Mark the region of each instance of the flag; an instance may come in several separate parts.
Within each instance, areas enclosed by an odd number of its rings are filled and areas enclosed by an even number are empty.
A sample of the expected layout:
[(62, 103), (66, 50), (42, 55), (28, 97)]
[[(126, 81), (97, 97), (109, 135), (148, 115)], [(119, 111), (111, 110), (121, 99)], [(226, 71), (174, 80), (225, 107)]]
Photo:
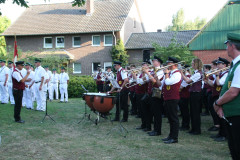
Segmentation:
[(16, 38), (15, 36), (14, 49), (14, 69), (15, 67), (15, 63), (17, 62), (18, 56), (17, 43)]

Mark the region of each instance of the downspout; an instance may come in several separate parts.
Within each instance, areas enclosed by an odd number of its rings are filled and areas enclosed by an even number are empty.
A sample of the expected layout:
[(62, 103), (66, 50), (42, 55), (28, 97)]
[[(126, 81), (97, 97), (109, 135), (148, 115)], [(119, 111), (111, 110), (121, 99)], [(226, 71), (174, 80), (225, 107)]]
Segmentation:
[(114, 31), (111, 32), (113, 32), (114, 40), (114, 45), (116, 45), (116, 37), (114, 33)]

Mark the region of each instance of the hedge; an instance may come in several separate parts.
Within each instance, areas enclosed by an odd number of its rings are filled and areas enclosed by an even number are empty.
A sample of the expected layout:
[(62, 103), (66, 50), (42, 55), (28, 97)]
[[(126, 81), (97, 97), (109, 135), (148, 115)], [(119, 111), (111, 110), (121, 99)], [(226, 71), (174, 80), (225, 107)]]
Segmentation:
[(82, 97), (83, 93), (85, 93), (85, 92), (81, 86), (82, 85), (90, 92), (97, 92), (97, 88), (96, 83), (93, 79), (92, 77), (88, 76), (70, 76), (70, 78), (68, 88), (68, 92), (69, 98), (78, 98)]

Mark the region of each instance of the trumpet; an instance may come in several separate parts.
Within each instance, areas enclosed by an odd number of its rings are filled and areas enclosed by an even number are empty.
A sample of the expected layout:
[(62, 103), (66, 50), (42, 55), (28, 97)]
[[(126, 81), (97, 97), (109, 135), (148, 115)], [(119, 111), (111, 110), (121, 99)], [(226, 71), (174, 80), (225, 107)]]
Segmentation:
[[(135, 74), (139, 73), (138, 74), (142, 72), (144, 68), (147, 68), (145, 67), (141, 67), (143, 66), (139, 67), (138, 67), (134, 69), (129, 70), (125, 70), (129, 73), (137, 73)], [(153, 69), (154, 67), (155, 66), (151, 65), (147, 67), (150, 69)]]
[(230, 66), (220, 69), (216, 69), (207, 74), (204, 74), (204, 77), (208, 78), (209, 76), (219, 72), (222, 72), (230, 69)]
[(171, 64), (169, 65), (164, 66), (157, 70), (160, 71), (158, 70), (163, 70), (167, 69), (172, 66), (175, 65), (181, 65), (185, 62), (183, 61), (179, 61), (181, 62)]

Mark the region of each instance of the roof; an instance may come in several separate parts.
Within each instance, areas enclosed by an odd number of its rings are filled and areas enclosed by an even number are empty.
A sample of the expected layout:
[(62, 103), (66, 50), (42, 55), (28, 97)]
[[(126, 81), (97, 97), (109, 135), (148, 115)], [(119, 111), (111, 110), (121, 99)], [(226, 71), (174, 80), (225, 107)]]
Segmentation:
[(186, 45), (199, 31), (200, 30), (190, 30), (186, 31), (182, 31), (174, 32), (175, 31), (167, 32), (158, 32), (140, 33), (133, 33), (130, 37), (126, 43), (125, 48), (128, 49), (142, 49), (146, 48), (150, 49), (153, 48), (152, 44), (155, 43), (156, 43), (163, 47), (168, 47), (171, 42), (172, 38), (174, 38), (174, 35), (178, 43), (182, 43)]
[(21, 35), (38, 35), (59, 34), (82, 33), (101, 32), (105, 32), (120, 31), (126, 19), (133, 4), (134, 0), (95, 0), (94, 5), (94, 13), (90, 16), (86, 16), (86, 5), (79, 7), (72, 7), (71, 3), (48, 4), (40, 5), (34, 5), (27, 8), (23, 14), (17, 19), (15, 23), (10, 26), (3, 34), (4, 36)]
[(240, 11), (240, 4), (238, 4), (228, 5), (228, 1), (223, 7), (202, 29), (189, 43), (188, 45), (189, 45), (190, 50), (221, 50), (226, 49), (226, 44), (225, 46), (224, 42), (227, 38), (227, 33), (232, 32), (240, 33), (240, 17), (239, 19)]

